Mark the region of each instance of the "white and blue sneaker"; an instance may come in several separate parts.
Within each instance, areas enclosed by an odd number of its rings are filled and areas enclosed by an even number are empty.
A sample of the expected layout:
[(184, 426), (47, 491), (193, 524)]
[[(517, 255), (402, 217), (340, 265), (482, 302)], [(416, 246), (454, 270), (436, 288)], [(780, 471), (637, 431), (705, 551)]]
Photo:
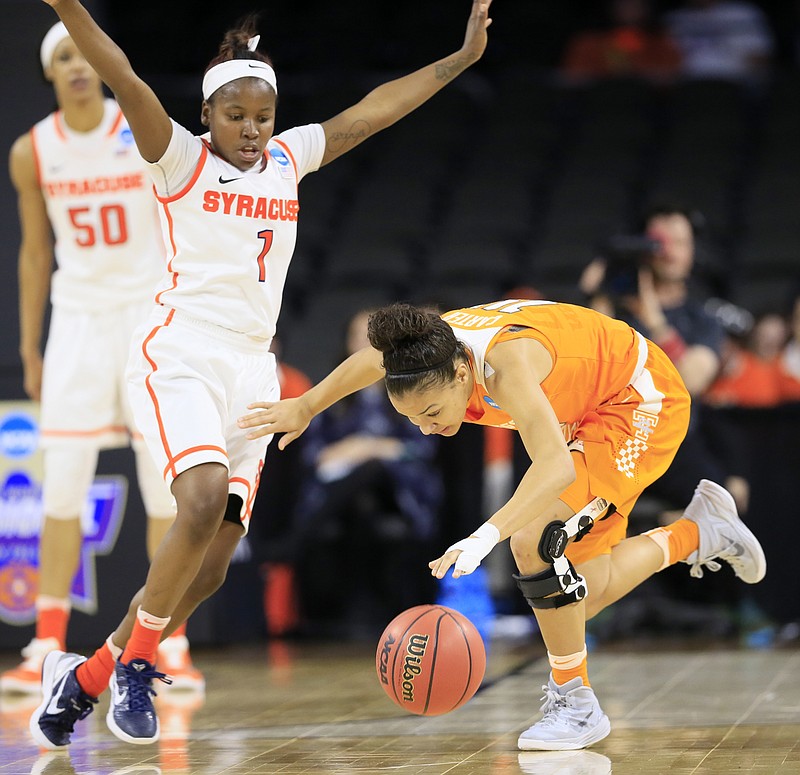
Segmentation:
[(33, 738), (41, 747), (50, 750), (57, 750), (69, 745), (75, 722), (89, 716), (98, 700), (88, 695), (79, 685), (74, 670), (87, 659), (82, 655), (55, 650), (47, 654), (42, 665), (42, 684), (43, 700), (31, 716), (29, 726)]
[(152, 686), (153, 679), (158, 679), (170, 684), (170, 679), (163, 673), (158, 672), (148, 661), (136, 658), (125, 664), (118, 660), (109, 682), (111, 699), (106, 719), (107, 725), (113, 734), (122, 741), (135, 744), (148, 744), (158, 741), (160, 734), (160, 728), (158, 718), (152, 700), (156, 693)]
[(558, 751), (583, 749), (605, 738), (610, 732), (611, 726), (608, 718), (601, 708), (592, 688), (584, 685), (579, 676), (560, 686), (554, 682), (551, 674), (547, 685), (542, 687), (545, 693), (544, 701), (540, 709), (543, 715), (542, 719), (521, 734), (518, 740), (518, 748), (522, 750), (535, 750)]
[(739, 517), (734, 499), (726, 489), (708, 479), (702, 479), (696, 489), (692, 500), (684, 512), (684, 516), (697, 524), (699, 532), (699, 548), (682, 561), (692, 566), (689, 574), (700, 579), (703, 575), (703, 566), (712, 571), (718, 571), (721, 566), (718, 560), (726, 561), (732, 568), (737, 577), (746, 583), (753, 584), (762, 580), (766, 572), (766, 558), (759, 541)]

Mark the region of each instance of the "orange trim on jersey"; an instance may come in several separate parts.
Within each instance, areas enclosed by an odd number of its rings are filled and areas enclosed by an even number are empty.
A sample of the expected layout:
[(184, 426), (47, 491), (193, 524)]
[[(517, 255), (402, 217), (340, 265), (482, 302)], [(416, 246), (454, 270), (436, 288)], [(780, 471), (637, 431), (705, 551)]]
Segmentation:
[(174, 236), (174, 221), (171, 215), (168, 205), (185, 195), (195, 184), (207, 160), (209, 150), (205, 141), (201, 141), (202, 145), (201, 154), (198, 160), (195, 170), (190, 179), (180, 191), (170, 197), (161, 197), (156, 192), (156, 198), (161, 204), (167, 225), (171, 255), (166, 268), (167, 272), (172, 274), (172, 284), (170, 288), (163, 289), (155, 296), (155, 302), (160, 304), (162, 295), (177, 287), (179, 274), (172, 269), (172, 263), (177, 253), (177, 248)]
[(202, 147), (200, 156), (197, 162), (196, 167), (191, 177), (184, 187), (174, 195), (163, 197), (157, 194), (156, 197), (158, 201), (167, 204), (185, 196), (188, 191), (194, 186), (205, 164), (208, 157), (208, 148), (204, 141), (202, 141)]
[(118, 113), (107, 135), (109, 137), (113, 136), (117, 131), (122, 122), (123, 122), (124, 116), (121, 109), (118, 106)]
[(174, 259), (177, 253), (177, 248), (174, 236), (174, 221), (172, 217), (167, 203), (163, 203), (162, 207), (167, 224), (167, 231), (171, 250), (171, 254), (165, 270), (172, 275), (172, 285), (168, 288), (162, 290), (156, 296), (154, 301), (158, 304), (162, 304), (161, 299), (162, 295), (176, 288), (178, 283), (179, 273), (175, 272), (172, 267)]
[(60, 430), (40, 429), (40, 435), (50, 437), (89, 437), (96, 436), (108, 433), (120, 433), (129, 434), (129, 429), (125, 426), (107, 426), (97, 429), (84, 431), (80, 430)]
[(240, 517), (240, 521), (245, 521), (245, 519), (251, 515), (255, 494), (255, 488), (251, 488), (250, 483), (245, 479), (241, 477), (234, 477), (229, 479), (229, 483), (241, 483), (246, 489), (248, 494), (246, 499), (244, 502), (244, 510)]
[(30, 134), (33, 154), (37, 180), (39, 187), (43, 188), (43, 183), (41, 167), (41, 160), (38, 145), (36, 127), (31, 127)]
[[(151, 377), (158, 370), (158, 366), (149, 355), (147, 351), (147, 345), (161, 328), (169, 325), (174, 315), (175, 310), (173, 308), (168, 314), (164, 323), (155, 327), (145, 339), (142, 345), (142, 351), (145, 358), (151, 366), (152, 371), (145, 379), (146, 388), (152, 400), (161, 439), (164, 450), (168, 461), (172, 461), (172, 456), (163, 423), (158, 400), (154, 390), (151, 384)], [(165, 473), (171, 469), (171, 473), (174, 479), (175, 475), (174, 467), (170, 463), (165, 470)]]
[(177, 475), (175, 468), (175, 464), (182, 459), (197, 452), (211, 450), (221, 452), (227, 460), (227, 453), (225, 449), (214, 445), (201, 445), (186, 449), (174, 457), (170, 457), (168, 465), (164, 469), (164, 474), (170, 472), (174, 479)]
[(259, 488), (261, 474), (264, 466), (264, 460), (260, 460), (251, 496), (249, 500), (248, 508), (247, 512), (248, 516), (252, 516), (252, 511)]
[(287, 145), (282, 141), (276, 138), (272, 138), (274, 142), (280, 146), (285, 152), (288, 156), (293, 166), (295, 173), (295, 180), (297, 184), (298, 170), (296, 161), (291, 151)]
[(238, 482), (243, 484), (246, 488), (248, 492), (248, 496), (244, 506), (244, 512), (241, 517), (241, 521), (249, 520), (251, 517), (255, 499), (259, 488), (260, 479), (264, 466), (264, 460), (260, 460), (254, 483), (252, 489), (248, 481), (240, 477), (229, 478), (229, 482)]

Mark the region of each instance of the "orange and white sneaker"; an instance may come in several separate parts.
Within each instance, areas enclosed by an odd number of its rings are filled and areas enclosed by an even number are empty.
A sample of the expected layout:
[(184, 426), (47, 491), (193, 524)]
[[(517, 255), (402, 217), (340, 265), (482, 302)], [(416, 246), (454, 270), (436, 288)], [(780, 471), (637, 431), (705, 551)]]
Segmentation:
[(172, 679), (172, 683), (161, 688), (163, 690), (172, 691), (181, 690), (185, 691), (204, 692), (205, 688), (205, 680), (201, 672), (193, 665), (189, 651), (189, 642), (185, 635), (174, 635), (167, 638), (159, 644), (157, 660), (157, 666), (158, 670), (165, 673)]
[(62, 648), (57, 638), (50, 638), (40, 639), (34, 638), (29, 644), (22, 649), (23, 662), (17, 667), (4, 672), (0, 677), (0, 693), (8, 693), (30, 695), (39, 695), (41, 691), (41, 672), (44, 659), (49, 652)]

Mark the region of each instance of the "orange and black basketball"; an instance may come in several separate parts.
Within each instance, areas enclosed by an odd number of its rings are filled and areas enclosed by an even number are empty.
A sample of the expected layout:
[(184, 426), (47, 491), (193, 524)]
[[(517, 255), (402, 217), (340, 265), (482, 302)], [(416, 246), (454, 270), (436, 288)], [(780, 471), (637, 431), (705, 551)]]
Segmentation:
[(472, 622), (457, 610), (438, 605), (422, 605), (405, 610), (393, 619), (385, 629), (379, 641), (376, 656), (376, 667), (380, 683), (386, 693), (397, 705), (413, 714), (429, 716), (444, 714), (461, 706), (473, 696), (479, 687), (485, 673), (486, 657), (483, 640)]

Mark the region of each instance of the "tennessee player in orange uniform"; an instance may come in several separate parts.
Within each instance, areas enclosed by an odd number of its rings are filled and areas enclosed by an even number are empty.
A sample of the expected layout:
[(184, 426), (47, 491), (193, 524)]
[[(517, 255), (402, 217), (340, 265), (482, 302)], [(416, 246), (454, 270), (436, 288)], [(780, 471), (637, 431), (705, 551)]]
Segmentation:
[(584, 622), (658, 571), (681, 560), (692, 565), (692, 575), (701, 576), (703, 564), (717, 570), (721, 558), (748, 584), (761, 580), (767, 567), (759, 541), (739, 519), (731, 496), (718, 484), (702, 479), (682, 519), (668, 526), (626, 539), (627, 517), (641, 492), (666, 471), (687, 431), (690, 399), (678, 373), (665, 354), (628, 325), (583, 307), (543, 301), (506, 300), (438, 315), (401, 303), (374, 312), (369, 323), (370, 346), (355, 354), (299, 399), (252, 404), (256, 411), (238, 421), (251, 437), (284, 431), (281, 448), (302, 434), (312, 417), (342, 397), (383, 378), (394, 408), (427, 434), (454, 435), (464, 421), (517, 429), (531, 458), (531, 465), (510, 499), (490, 519), (429, 564), (434, 575), (441, 579), (452, 565), (454, 577), (473, 572), (498, 541), (509, 537), (517, 568), (516, 583), (532, 607), (545, 642), (552, 671), (544, 692), (543, 718), (519, 736), (520, 749), (563, 750), (584, 748), (608, 736), (610, 724), (589, 684)]

